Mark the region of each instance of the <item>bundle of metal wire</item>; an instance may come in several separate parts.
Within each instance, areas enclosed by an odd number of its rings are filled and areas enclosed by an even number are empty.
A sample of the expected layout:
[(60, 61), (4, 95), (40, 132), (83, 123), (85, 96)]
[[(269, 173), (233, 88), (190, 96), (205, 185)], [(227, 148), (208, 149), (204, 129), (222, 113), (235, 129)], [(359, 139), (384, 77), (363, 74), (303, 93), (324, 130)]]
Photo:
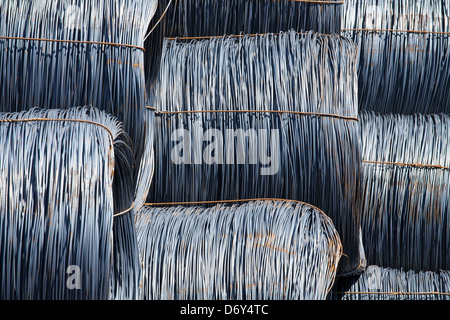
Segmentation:
[[(117, 205), (115, 213), (130, 207), (130, 196), (124, 188), (133, 190), (136, 180), (151, 180), (152, 167), (148, 165), (147, 145), (152, 141), (146, 141), (145, 96), (144, 55), (144, 34), (157, 7), (157, 0), (57, 0), (0, 0), (0, 98), (0, 111), (10, 112), (26, 110), (36, 106), (45, 109), (66, 109), (81, 105), (89, 105), (105, 111), (123, 122), (124, 128), (131, 138), (123, 147), (131, 146), (134, 156), (125, 160), (132, 167), (131, 171), (115, 172), (115, 185), (119, 191), (116, 200), (124, 202), (125, 206)], [(132, 213), (127, 211), (124, 215), (116, 218), (114, 225), (114, 275), (111, 290), (115, 298), (134, 297), (138, 284), (139, 265)], [(142, 192), (137, 189), (135, 196), (142, 198)], [(146, 166), (138, 173), (142, 161)]]
[(144, 150), (144, 155), (142, 158), (138, 172), (135, 196), (133, 210), (138, 212), (144, 204), (147, 198), (150, 187), (153, 179), (155, 160), (154, 144), (155, 120), (155, 109), (151, 108), (146, 108), (145, 119), (146, 119), (145, 123), (146, 135)]
[[(122, 283), (121, 279), (111, 279), (111, 270), (118, 268), (112, 265), (113, 251), (113, 215), (128, 209), (133, 200), (134, 192), (131, 181), (132, 152), (129, 146), (129, 139), (116, 118), (93, 108), (84, 107), (65, 110), (50, 110), (34, 109), (18, 113), (0, 113), (0, 186), (1, 190), (0, 209), (0, 299), (107, 299), (110, 295), (110, 282)], [(130, 219), (132, 224), (134, 218), (123, 215), (114, 221), (115, 234)], [(121, 244), (128, 239), (114, 239), (114, 245)], [(115, 274), (124, 274), (129, 271), (123, 270)], [(119, 255), (115, 247), (114, 255)]]
[[(122, 211), (123, 215), (115, 215), (114, 226), (114, 274), (112, 278), (111, 291), (111, 297), (115, 300), (139, 299), (139, 284), (141, 283), (140, 272), (141, 267), (140, 256), (136, 236), (134, 221), (134, 216), (143, 206), (147, 196), (152, 181), (154, 170), (154, 151), (153, 147), (154, 141), (154, 130), (155, 110), (150, 109), (146, 109), (145, 126), (146, 137), (143, 155), (136, 179), (137, 181), (135, 194), (133, 203), (130, 211)], [(120, 193), (117, 197), (121, 197)]]
[(229, 36), (189, 42), (165, 39), (159, 75), (150, 95), (150, 103), (159, 111), (248, 110), (269, 110), (282, 111), (319, 112), (344, 117), (357, 118), (357, 90), (355, 86), (357, 81), (355, 59), (357, 48), (348, 38), (335, 35), (324, 35), (316, 33), (298, 33), (292, 30), (278, 34), (258, 35), (247, 35), (237, 38)]
[(158, 0), (0, 0), (0, 111), (5, 112), (25, 111), (37, 106), (44, 109), (66, 109), (72, 107), (89, 105), (103, 110), (119, 119), (132, 140), (136, 166), (139, 166), (144, 143), (145, 82), (144, 69), (144, 36), (157, 5)]
[(354, 63), (355, 47), (347, 38), (314, 34), (299, 34), (292, 31), (281, 35), (247, 36), (238, 39), (225, 37), (188, 43), (167, 40), (164, 47), (162, 63), (158, 80), (154, 87), (153, 106), (159, 110), (155, 126), (155, 157), (156, 169), (148, 200), (150, 202), (169, 202), (240, 199), (271, 197), (299, 200), (318, 206), (330, 216), (343, 240), (346, 256), (343, 263), (345, 272), (365, 267), (359, 236), (359, 220), (357, 194), (360, 173), (359, 126), (357, 122), (356, 67)]
[(450, 45), (450, 2), (439, 0), (405, 0), (401, 1), (379, 0), (370, 0), (364, 1), (350, 0), (345, 2), (343, 11), (342, 28), (343, 34), (353, 39), (359, 48), (358, 56), (359, 62), (359, 97), (361, 109), (383, 113), (400, 113), (405, 114), (424, 113), (428, 114), (446, 112), (450, 109)]
[[(154, 141), (153, 136), (154, 120), (155, 111), (147, 108), (145, 125), (146, 131), (146, 137), (144, 149), (144, 154), (138, 171), (136, 191), (134, 198), (134, 202), (130, 211), (121, 211), (124, 213), (115, 216), (114, 225), (114, 267), (111, 288), (111, 298), (115, 300), (123, 300), (138, 299), (140, 294), (139, 284), (141, 283), (141, 260), (135, 232), (134, 217), (144, 204), (151, 184), (154, 171), (154, 152), (153, 145)], [(118, 197), (122, 196), (119, 193)]]
[(398, 1), (376, 0), (367, 0), (363, 1), (353, 0), (349, 0), (344, 2), (342, 13), (342, 29), (379, 29), (402, 30), (431, 31), (442, 32), (446, 32), (450, 31), (450, 4), (448, 1), (436, 0), (406, 0)]
[(267, 200), (228, 205), (220, 204), (209, 208), (176, 206), (172, 207), (143, 207), (136, 217), (138, 240), (143, 260), (143, 299), (195, 299), (218, 300), (236, 299), (240, 300), (325, 299), (333, 283), (342, 248), (339, 236), (329, 218), (320, 210), (307, 204), (295, 202)]
[(206, 0), (160, 0), (155, 17), (162, 17), (162, 19), (155, 19), (149, 28), (149, 35), (145, 44), (146, 50), (147, 84), (151, 86), (154, 81), (159, 63), (162, 41), (164, 37), (200, 37), (247, 34), (276, 33), (293, 29), (298, 32), (304, 32), (312, 30), (323, 33), (339, 33), (341, 22), (341, 9), (343, 1), (335, 0), (328, 1), (322, 0), (316, 1), (300, 0), (230, 0), (226, 1)]
[(400, 269), (419, 271), (423, 270), (436, 271), (450, 269), (450, 258), (448, 254), (450, 250), (449, 224), (450, 174), (450, 117), (446, 115), (377, 115), (373, 113), (361, 113), (361, 122), (363, 173), (362, 192), (363, 196), (362, 223), (365, 250), (369, 264)]
[(405, 271), (375, 266), (369, 266), (365, 272), (357, 279), (343, 279), (344, 282), (338, 281), (331, 295), (333, 299), (352, 300), (450, 300), (450, 271), (441, 271), (437, 273), (428, 271), (424, 272)]

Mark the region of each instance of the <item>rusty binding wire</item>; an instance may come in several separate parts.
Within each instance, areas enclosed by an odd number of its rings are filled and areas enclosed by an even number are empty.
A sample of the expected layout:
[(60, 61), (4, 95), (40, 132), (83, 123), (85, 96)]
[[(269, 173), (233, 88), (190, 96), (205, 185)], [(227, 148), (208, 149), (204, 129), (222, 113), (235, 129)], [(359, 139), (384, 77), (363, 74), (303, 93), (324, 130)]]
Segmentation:
[(136, 225), (139, 244), (143, 261), (142, 299), (161, 300), (226, 300), (230, 299), (247, 300), (314, 300), (325, 299), (334, 282), (338, 263), (342, 253), (342, 247), (339, 236), (330, 219), (319, 209), (304, 203), (288, 200), (256, 199), (227, 204), (199, 203), (195, 206), (157, 204), (153, 203), (142, 208), (136, 216)]

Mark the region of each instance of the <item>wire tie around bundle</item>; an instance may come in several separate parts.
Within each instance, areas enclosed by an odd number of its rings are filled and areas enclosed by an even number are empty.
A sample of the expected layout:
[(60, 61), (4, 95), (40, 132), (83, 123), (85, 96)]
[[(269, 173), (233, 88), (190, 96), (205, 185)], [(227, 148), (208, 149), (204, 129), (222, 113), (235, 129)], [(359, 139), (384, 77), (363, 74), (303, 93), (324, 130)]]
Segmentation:
[[(288, 0), (291, 2), (300, 2), (316, 4), (344, 4), (344, 1), (325, 1), (327, 0), (322, 1), (318, 0)], [(183, 40), (204, 39), (214, 38), (216, 37), (218, 38), (223, 36), (204, 36), (202, 37), (183, 37), (167, 38), (165, 39), (172, 40)], [(144, 42), (147, 38), (154, 30), (164, 17), (169, 7), (172, 2), (172, 0), (171, 0), (160, 18), (148, 34), (144, 37)], [(245, 35), (228, 35), (230, 36), (225, 36), (228, 37), (240, 37)], [(247, 35), (247, 36), (268, 35), (266, 34), (252, 34), (251, 35)], [(297, 33), (300, 34), (307, 34), (305, 33)], [(277, 35), (279, 34), (275, 34), (273, 35)]]
[(31, 122), (42, 122), (46, 121), (65, 122), (73, 122), (86, 123), (96, 125), (106, 129), (112, 141), (114, 141), (114, 137), (112, 133), (109, 128), (104, 125), (100, 123), (88, 120), (76, 119), (60, 119), (38, 118), (27, 118), (25, 119), (0, 119), (0, 123), (10, 123)]
[(155, 29), (158, 25), (163, 19), (171, 4), (173, 0), (170, 0), (170, 1), (166, 7), (164, 11), (159, 19), (153, 27), (148, 33), (145, 37), (144, 35), (144, 41), (146, 40)]
[(435, 34), (446, 35), (450, 35), (450, 32), (434, 31), (430, 31), (410, 30), (405, 30), (385, 29), (341, 29), (341, 31), (347, 31), (366, 32), (399, 32), (410, 33), (429, 34)]
[(450, 167), (447, 167), (439, 165), (422, 164), (412, 163), (403, 163), (391, 162), (371, 161), (363, 160), (362, 163), (375, 164), (389, 165), (404, 166), (408, 166), (422, 168), (426, 168), (443, 169), (450, 170)]
[(306, 115), (336, 118), (351, 121), (360, 121), (357, 117), (344, 116), (335, 114), (319, 113), (311, 112), (291, 111), (283, 110), (198, 110), (186, 111), (188, 110), (182, 111), (157, 111), (155, 108), (147, 106), (147, 109), (154, 110), (157, 115), (166, 114), (178, 114), (201, 113), (272, 113), (285, 114)]
[(0, 35), (0, 39), (11, 40), (37, 41), (50, 42), (66, 43), (85, 44), (95, 44), (113, 46), (119, 46), (138, 49), (143, 51), (144, 52), (145, 52), (145, 48), (133, 45), (127, 44), (116, 43), (106, 42), (91, 41), (73, 40), (54, 39), (36, 38), (15, 37), (1, 36)]
[(351, 294), (358, 295), (356, 294), (364, 295), (362, 294), (373, 295), (450, 295), (450, 292), (443, 292), (445, 293), (437, 292), (334, 292), (334, 294), (338, 294), (342, 295)]
[(131, 211), (134, 207), (135, 203), (133, 202), (129, 208), (123, 211), (113, 215), (113, 218), (123, 215)]
[[(279, 33), (259, 33), (255, 34), (237, 34), (225, 35), (203, 36), (179, 37), (165, 37), (165, 39), (170, 40), (200, 40), (216, 38), (234, 38), (249, 37), (266, 36), (270, 35), (274, 36), (278, 36), (281, 34)], [(302, 32), (298, 32), (295, 34), (300, 35), (307, 35), (310, 33)], [(333, 35), (329, 34), (326, 34), (318, 33), (322, 36), (330, 37)]]
[(344, 4), (344, 1), (329, 1), (311, 0), (289, 0), (287, 1), (298, 2), (312, 3), (319, 4)]
[(209, 204), (218, 204), (237, 203), (241, 202), (262, 201), (274, 201), (287, 202), (291, 202), (308, 206), (316, 210), (328, 218), (328, 217), (322, 210), (315, 206), (308, 203), (296, 200), (285, 199), (273, 198), (257, 198), (253, 199), (244, 199), (222, 200), (203, 201), (181, 202), (177, 202), (155, 203), (144, 203), (144, 205), (149, 206), (163, 206), (186, 205)]

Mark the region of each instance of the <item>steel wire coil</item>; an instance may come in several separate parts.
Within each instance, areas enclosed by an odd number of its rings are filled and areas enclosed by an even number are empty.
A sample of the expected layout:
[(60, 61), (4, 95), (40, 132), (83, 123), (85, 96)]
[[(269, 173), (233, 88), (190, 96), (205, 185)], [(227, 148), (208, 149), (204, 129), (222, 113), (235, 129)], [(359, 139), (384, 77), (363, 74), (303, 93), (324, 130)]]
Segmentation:
[(450, 21), (450, 2), (438, 0), (404, 0), (400, 1), (374, 0), (363, 1), (351, 0), (345, 2), (343, 10), (342, 29), (342, 34), (351, 38), (359, 47), (358, 57), (359, 63), (359, 102), (361, 110), (373, 111), (385, 114), (391, 113), (412, 114), (416, 113), (433, 114), (442, 112), (447, 113), (450, 109), (450, 93), (448, 89), (450, 85)]
[[(133, 156), (129, 144), (129, 139), (118, 120), (94, 108), (82, 107), (63, 110), (53, 110), (34, 109), (17, 113), (0, 113), (0, 186), (1, 190), (0, 205), (0, 299), (106, 299), (110, 297), (111, 273), (117, 268), (113, 260), (114, 246), (124, 241), (112, 237), (124, 225), (126, 215), (115, 219), (113, 228), (113, 215), (130, 207), (134, 194), (131, 179), (131, 168)], [(80, 268), (73, 288), (69, 286), (69, 267)]]
[(145, 90), (143, 37), (157, 6), (157, 0), (109, 0), (105, 1), (91, 0), (1, 0), (0, 8), (0, 111), (5, 112), (24, 111), (36, 107), (47, 109), (63, 109), (87, 105), (101, 109), (118, 118), (131, 138), (137, 168), (140, 164), (144, 144)]
[(406, 271), (375, 266), (369, 266), (365, 272), (356, 279), (344, 279), (344, 282), (338, 281), (331, 295), (334, 299), (341, 300), (450, 300), (450, 275), (449, 271), (440, 271), (438, 272), (424, 271), (417, 272), (413, 271)]
[(420, 271), (425, 270), (433, 271), (446, 270), (450, 268), (449, 252), (450, 248), (449, 226), (450, 168), (450, 119), (448, 115), (381, 115), (363, 112), (361, 116), (361, 123), (363, 171), (362, 187), (363, 201), (361, 221), (363, 233), (363, 240), (368, 264), (399, 269)]
[(325, 298), (333, 283), (342, 248), (339, 237), (330, 219), (318, 209), (305, 204), (268, 200), (229, 205), (221, 204), (210, 207), (143, 207), (136, 217), (138, 239), (143, 261), (143, 299), (179, 300), (183, 299), (218, 300), (236, 299), (241, 300), (299, 299), (312, 300)]
[(184, 37), (215, 36), (264, 33), (276, 33), (293, 29), (298, 32), (306, 32), (311, 30), (323, 33), (340, 33), (342, 1), (333, 0), (322, 3), (317, 1), (259, 0), (250, 0), (246, 1), (236, 0), (221, 1), (209, 0), (160, 0), (158, 6), (155, 17), (164, 17), (158, 22), (156, 18), (149, 28), (152, 32), (145, 43), (146, 51), (146, 72), (147, 86), (151, 87), (157, 74), (161, 52), (162, 38), (167, 37)]
[[(360, 241), (358, 191), (360, 160), (356, 81), (356, 68), (354, 64), (355, 47), (348, 39), (337, 36), (327, 36), (313, 33), (301, 34), (292, 32), (254, 37), (210, 39), (188, 43), (166, 40), (159, 77), (151, 96), (151, 105), (158, 110), (155, 125), (155, 174), (149, 193), (148, 202), (165, 202), (219, 200), (271, 197), (304, 201), (322, 209), (331, 217), (343, 240), (345, 256), (340, 274), (364, 269), (364, 254)], [(242, 134), (240, 138), (227, 139), (228, 129), (233, 134)]]

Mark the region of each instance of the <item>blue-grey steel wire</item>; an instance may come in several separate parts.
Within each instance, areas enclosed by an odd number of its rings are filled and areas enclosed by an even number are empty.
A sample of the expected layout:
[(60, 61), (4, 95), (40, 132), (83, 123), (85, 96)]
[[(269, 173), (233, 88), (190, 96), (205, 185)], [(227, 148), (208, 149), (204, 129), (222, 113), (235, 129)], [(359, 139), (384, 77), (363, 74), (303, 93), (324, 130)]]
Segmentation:
[[(148, 202), (168, 202), (243, 199), (264, 197), (300, 200), (318, 206), (331, 217), (343, 240), (345, 256), (341, 273), (364, 269), (364, 255), (360, 241), (357, 195), (360, 163), (359, 136), (359, 125), (356, 121), (313, 115), (242, 112), (238, 113), (164, 114), (156, 117), (155, 128), (155, 172), (148, 198)], [(354, 59), (356, 49), (352, 42), (343, 37), (315, 34), (300, 34), (292, 32), (254, 37), (222, 38), (189, 42), (165, 41), (159, 77), (150, 96), (151, 105), (161, 111), (228, 110), (273, 110), (327, 113), (352, 117), (358, 117), (357, 103), (356, 70)], [(234, 147), (225, 143), (222, 150), (223, 158), (233, 154), (234, 164), (209, 164), (201, 160), (199, 164), (175, 164), (170, 156), (174, 145), (171, 135), (177, 129), (186, 129), (192, 141), (191, 151), (193, 159), (202, 159), (202, 134), (209, 129), (218, 129), (224, 134), (227, 129), (266, 130), (270, 134), (272, 129), (279, 131), (279, 139), (272, 144), (270, 138), (261, 142), (259, 147), (279, 156), (279, 170), (273, 175), (260, 175), (261, 164), (250, 164), (248, 156), (251, 149), (246, 141), (238, 140)], [(239, 150), (247, 157), (245, 163), (239, 164), (238, 155)]]
[[(117, 254), (116, 244), (126, 245), (127, 238), (115, 239), (125, 220), (125, 214), (120, 221), (113, 219), (113, 214), (129, 206), (134, 196), (130, 176), (132, 153), (128, 144), (129, 140), (120, 123), (116, 118), (94, 108), (83, 107), (64, 110), (44, 110), (35, 108), (18, 113), (0, 113), (0, 186), (1, 190), (0, 207), (0, 299), (106, 299), (110, 297), (111, 276), (117, 268), (112, 254)], [(80, 267), (81, 290), (71, 290), (65, 285), (69, 275), (66, 271), (71, 264)], [(24, 122), (24, 119), (45, 119), (38, 121)], [(63, 119), (67, 121), (57, 121), (53, 119)]]
[[(147, 86), (151, 87), (154, 82), (160, 59), (162, 39), (167, 37), (221, 36), (235, 34), (276, 33), (293, 29), (299, 32), (303, 32), (312, 30), (323, 33), (340, 33), (342, 3), (332, 0), (336, 3), (313, 3), (283, 0), (229, 0), (225, 1), (207, 0), (173, 0), (163, 19), (148, 38), (145, 44), (146, 52), (146, 74)], [(160, 0), (155, 16), (160, 17), (164, 12), (170, 0)], [(154, 28), (152, 23), (149, 29)]]
[(424, 271), (406, 271), (388, 268), (383, 268), (371, 265), (367, 269), (362, 275), (354, 279), (339, 279), (332, 291), (331, 297), (336, 300), (436, 300), (450, 300), (450, 272), (442, 270), (438, 272)]
[(144, 206), (136, 216), (136, 225), (143, 266), (142, 298), (156, 300), (186, 299), (217, 300), (235, 299), (244, 300), (266, 300), (325, 299), (333, 283), (342, 248), (339, 236), (330, 219), (322, 212), (308, 205), (281, 201), (252, 201), (244, 204), (217, 205), (212, 207), (150, 207)]
[[(137, 168), (140, 163), (144, 146), (145, 89), (144, 64), (144, 51), (136, 47), (143, 47), (143, 37), (157, 6), (157, 0), (0, 0), (0, 37), (10, 37), (40, 39), (63, 40), (69, 42), (38, 41), (0, 38), (0, 112), (15, 112), (37, 107), (48, 109), (60, 109), (88, 105), (101, 109), (117, 117), (124, 125), (133, 142), (133, 149)], [(129, 47), (91, 43), (75, 43), (69, 41), (103, 42), (137, 46)]]
[(450, 23), (448, 18), (450, 15), (450, 3), (446, 0), (404, 0), (398, 1), (376, 0), (367, 0), (363, 1), (353, 0), (344, 1), (342, 12), (342, 29), (386, 29), (405, 30), (450, 32)]
[[(419, 271), (423, 270), (436, 271), (450, 269), (450, 240), (448, 230), (450, 223), (449, 205), (450, 193), (449, 183), (450, 179), (450, 117), (444, 114), (436, 115), (379, 115), (363, 112), (361, 116), (362, 153), (363, 165), (362, 193), (363, 201), (361, 221), (364, 239), (363, 240), (368, 264), (401, 269)], [(429, 165), (430, 167), (408, 165), (407, 164)]]
[[(143, 205), (146, 199), (152, 181), (154, 170), (154, 153), (153, 144), (155, 111), (151, 109), (147, 109), (145, 115), (146, 115), (145, 122), (146, 137), (143, 155), (136, 179), (137, 179), (136, 189), (134, 199), (131, 210), (124, 215), (120, 214), (115, 216), (114, 223), (115, 249), (114, 261), (115, 267), (111, 285), (111, 298), (115, 300), (123, 300), (138, 299), (140, 292), (139, 285), (141, 282), (141, 268), (140, 255), (137, 243), (134, 222), (134, 217)], [(122, 197), (119, 193), (118, 197)]]
[(151, 108), (147, 108), (145, 113), (146, 117), (145, 123), (146, 133), (144, 153), (138, 172), (136, 188), (136, 192), (134, 202), (133, 210), (136, 212), (143, 206), (147, 198), (153, 178), (154, 173), (155, 169), (155, 152), (154, 147), (155, 125), (155, 109)]
[[(342, 25), (343, 35), (350, 36), (358, 46), (359, 71), (359, 98), (361, 110), (373, 111), (383, 113), (397, 113), (408, 114), (421, 113), (430, 114), (443, 112), (448, 113), (450, 109), (450, 36), (450, 2), (439, 0), (405, 0), (401, 1), (381, 0), (349, 0), (344, 3)], [(425, 32), (429, 33), (406, 32), (407, 30)]]
[[(46, 109), (66, 109), (81, 105), (88, 105), (101, 109), (118, 118), (131, 138), (117, 143), (116, 162), (124, 162), (124, 166), (118, 165), (114, 175), (115, 213), (127, 211), (114, 219), (114, 267), (111, 286), (111, 295), (115, 298), (132, 298), (136, 296), (139, 280), (139, 261), (133, 221), (133, 212), (129, 210), (135, 197), (142, 197), (142, 191), (135, 189), (134, 184), (137, 180), (150, 179), (152, 170), (137, 172), (141, 162), (148, 164), (152, 160), (144, 158), (152, 154), (146, 153), (146, 128), (144, 60), (143, 38), (157, 5), (157, 0), (101, 0), (0, 0), (0, 111), (9, 112), (28, 110), (36, 106)], [(128, 150), (131, 146), (133, 154), (122, 154), (121, 149)]]

